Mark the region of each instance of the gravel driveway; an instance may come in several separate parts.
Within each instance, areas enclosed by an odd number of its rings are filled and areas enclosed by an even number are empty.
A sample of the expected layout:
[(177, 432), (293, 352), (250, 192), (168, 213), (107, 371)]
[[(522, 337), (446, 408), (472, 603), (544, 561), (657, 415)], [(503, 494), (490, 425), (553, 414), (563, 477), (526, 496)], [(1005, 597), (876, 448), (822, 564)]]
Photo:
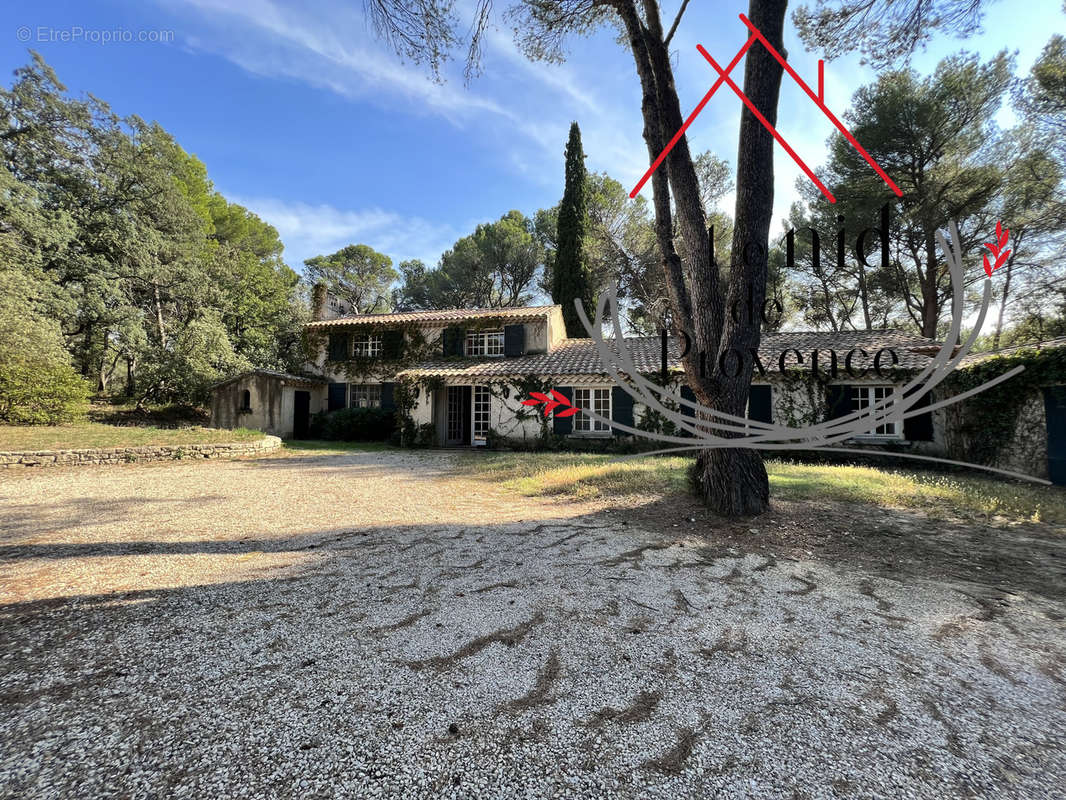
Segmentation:
[[(688, 511), (567, 505), (521, 497), (459, 474), (450, 453), (288, 453), (254, 461), (143, 465), (4, 473), (0, 487), (0, 797), (1063, 797), (1066, 783), (1066, 649), (1061, 548), (1047, 531), (1022, 586), (992, 574), (949, 576), (820, 556), (817, 550), (766, 548), (757, 526), (785, 528), (801, 509), (760, 518), (747, 538), (720, 538), (712, 520), (686, 524)], [(913, 514), (906, 517), (914, 535), (938, 542), (950, 534)], [(826, 528), (830, 513), (796, 525)], [(1038, 536), (1024, 527), (1000, 536)]]

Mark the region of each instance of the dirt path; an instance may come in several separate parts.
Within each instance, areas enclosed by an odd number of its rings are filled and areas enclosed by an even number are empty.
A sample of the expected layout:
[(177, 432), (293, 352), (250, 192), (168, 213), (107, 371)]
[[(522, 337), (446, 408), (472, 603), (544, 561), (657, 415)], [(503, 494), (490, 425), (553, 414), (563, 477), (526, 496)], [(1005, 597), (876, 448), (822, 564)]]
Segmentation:
[(289, 454), (257, 461), (61, 470), (0, 476), (0, 796), (425, 796), (813, 797), (828, 796), (1052, 796), (1066, 779), (1066, 652), (1062, 533), (1041, 525), (1009, 530), (929, 523), (921, 515), (783, 503), (753, 523), (724, 524), (677, 500), (612, 510), (535, 501), (456, 475), (447, 453)]

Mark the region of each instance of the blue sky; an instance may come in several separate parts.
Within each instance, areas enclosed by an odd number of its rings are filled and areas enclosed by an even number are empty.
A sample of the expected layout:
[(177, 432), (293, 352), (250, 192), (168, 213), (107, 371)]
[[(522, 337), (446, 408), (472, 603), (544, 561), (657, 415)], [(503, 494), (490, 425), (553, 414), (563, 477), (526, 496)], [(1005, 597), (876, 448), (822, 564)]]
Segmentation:
[[(588, 166), (633, 187), (648, 164), (639, 111), (639, 91), (632, 60), (608, 31), (571, 42), (570, 57), (563, 66), (529, 62), (515, 50), (505, 23), (488, 37), (483, 75), (465, 87), (456, 64), (442, 86), (429, 81), (423, 68), (404, 63), (373, 39), (361, 15), (361, 3), (314, 0), (290, 4), (265, 0), (173, 0), (81, 3), (43, 0), (8, 13), (0, 49), (7, 84), (12, 70), (30, 60), (26, 48), (38, 49), (74, 94), (91, 93), (109, 102), (117, 112), (160, 122), (185, 149), (203, 159), (217, 188), (276, 226), (286, 246), (286, 261), (299, 270), (303, 259), (353, 243), (367, 243), (398, 261), (419, 257), (431, 265), (454, 240), (515, 207), (528, 214), (557, 202), (562, 193), (564, 145), (571, 119), (581, 124)], [(917, 70), (928, 73), (945, 54), (965, 48), (989, 58), (1004, 46), (1017, 51), (1018, 74), (1025, 74), (1051, 34), (1066, 29), (1059, 0), (1035, 0), (1017, 14), (1006, 1), (990, 5), (984, 32), (963, 41), (943, 37), (912, 59)], [(699, 42), (722, 64), (730, 59), (745, 39), (745, 30), (736, 17), (748, 4), (693, 0), (674, 41), (676, 77), (686, 115), (713, 83), (714, 73), (695, 49)], [(787, 79), (782, 92), (778, 128), (811, 166), (821, 163), (831, 125)], [(690, 144), (734, 161), (741, 101), (723, 87), (690, 130)], [(875, 76), (853, 56), (826, 64), (826, 99), (841, 117), (854, 90)], [(779, 147), (775, 164), (775, 211), (782, 218), (794, 196), (799, 169)], [(815, 86), (817, 54), (806, 52), (789, 25), (785, 43), (792, 66)], [(136, 39), (140, 32), (166, 31), (170, 42), (99, 41), (108, 32)], [(664, 14), (672, 15), (681, 0), (663, 0)], [(1010, 125), (1012, 116), (1005, 108), (1000, 122)]]

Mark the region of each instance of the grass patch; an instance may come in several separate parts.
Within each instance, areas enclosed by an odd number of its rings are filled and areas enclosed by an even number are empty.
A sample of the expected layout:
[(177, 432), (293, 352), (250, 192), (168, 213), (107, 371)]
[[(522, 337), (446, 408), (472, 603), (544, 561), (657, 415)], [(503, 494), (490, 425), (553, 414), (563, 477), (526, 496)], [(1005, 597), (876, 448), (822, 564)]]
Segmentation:
[(772, 496), (790, 499), (829, 499), (846, 502), (861, 502), (887, 507), (920, 509), (937, 516), (984, 517), (999, 516), (1012, 520), (1059, 523), (1066, 523), (1066, 491), (1060, 487), (1048, 487), (996, 479), (925, 471), (886, 469), (863, 466), (808, 464), (767, 461)]
[(578, 499), (635, 495), (661, 495), (685, 491), (687, 483), (686, 468), (690, 460), (679, 457), (649, 457), (611, 462), (612, 456), (601, 454), (575, 454), (514, 453), (497, 455), (472, 455), (461, 459), (461, 468), (528, 496), (543, 495), (557, 495)]
[[(1059, 487), (1048, 487), (952, 474), (843, 465), (807, 464), (769, 460), (767, 464), (772, 498), (798, 500), (830, 500), (926, 511), (932, 515), (970, 518), (999, 516), (1014, 521), (1039, 521), (1066, 524), (1066, 491)], [(517, 453), (513, 454), (467, 456), (460, 464), (464, 470), (528, 496), (549, 495), (579, 500), (678, 494), (687, 492), (687, 470), (693, 459), (680, 457), (648, 457), (612, 462), (610, 455)]]
[(197, 427), (175, 428), (160, 428), (149, 426), (116, 426), (93, 422), (85, 422), (66, 425), (48, 426), (0, 426), (0, 451), (34, 451), (144, 446), (210, 444), (261, 439), (264, 434), (259, 431), (246, 429), (226, 430)]

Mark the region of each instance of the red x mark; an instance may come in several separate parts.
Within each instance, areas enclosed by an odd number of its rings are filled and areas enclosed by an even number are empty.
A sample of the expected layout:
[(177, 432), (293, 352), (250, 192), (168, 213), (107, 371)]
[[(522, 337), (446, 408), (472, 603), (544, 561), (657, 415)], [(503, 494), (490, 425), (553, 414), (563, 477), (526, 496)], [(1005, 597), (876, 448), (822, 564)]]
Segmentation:
[(637, 194), (666, 157), (720, 86), (725, 82), (739, 96), (746, 106), (767, 129), (832, 203), (836, 202), (835, 198), (765, 117), (728, 75), (756, 40), (762, 43), (788, 74), (808, 95), (814, 103), (833, 123), (847, 140), (864, 158), (897, 196), (902, 196), (902, 191), (891, 179), (824, 103), (823, 98), (823, 62), (819, 60), (819, 90), (817, 95), (788, 64), (782, 56), (743, 13), (738, 16), (750, 31), (750, 36), (726, 68), (722, 69), (701, 45), (696, 46), (720, 76), (630, 193), (631, 198)]

